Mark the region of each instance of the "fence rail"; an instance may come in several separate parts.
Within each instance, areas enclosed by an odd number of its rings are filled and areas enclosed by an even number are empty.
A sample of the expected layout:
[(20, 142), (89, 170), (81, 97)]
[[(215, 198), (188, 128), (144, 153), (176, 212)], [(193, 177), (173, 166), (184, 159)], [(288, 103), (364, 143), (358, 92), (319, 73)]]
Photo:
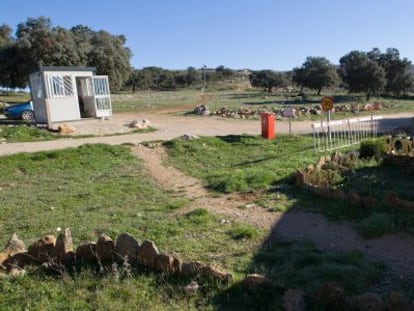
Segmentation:
[(328, 121), (323, 120), (312, 124), (314, 149), (315, 153), (329, 150), (333, 150), (359, 144), (362, 140), (376, 137), (378, 132), (378, 122), (384, 117), (380, 116), (369, 116), (367, 117)]

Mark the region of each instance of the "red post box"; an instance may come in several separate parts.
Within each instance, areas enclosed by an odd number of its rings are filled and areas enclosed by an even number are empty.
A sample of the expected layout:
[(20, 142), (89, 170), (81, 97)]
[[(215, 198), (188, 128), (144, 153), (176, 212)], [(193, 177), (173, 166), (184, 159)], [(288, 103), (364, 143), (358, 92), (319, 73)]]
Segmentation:
[(275, 137), (275, 121), (274, 114), (272, 113), (261, 113), (261, 115), (262, 137), (268, 139), (274, 139)]

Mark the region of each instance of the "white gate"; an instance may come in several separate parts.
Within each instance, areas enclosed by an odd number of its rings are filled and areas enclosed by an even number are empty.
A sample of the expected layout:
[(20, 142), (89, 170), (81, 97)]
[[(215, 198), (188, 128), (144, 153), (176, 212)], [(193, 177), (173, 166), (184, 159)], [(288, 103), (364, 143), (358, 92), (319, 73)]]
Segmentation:
[(329, 121), (323, 121), (312, 124), (314, 148), (315, 152), (321, 152), (327, 150), (333, 150), (358, 144), (365, 139), (375, 138), (377, 136), (378, 128), (378, 120), (382, 119), (382, 116), (371, 116), (369, 117), (363, 117), (359, 118)]
[(112, 115), (111, 103), (109, 85), (108, 76), (94, 76), (90, 78), (92, 78), (92, 82), (94, 98), (95, 103), (96, 115), (98, 117), (107, 117)]

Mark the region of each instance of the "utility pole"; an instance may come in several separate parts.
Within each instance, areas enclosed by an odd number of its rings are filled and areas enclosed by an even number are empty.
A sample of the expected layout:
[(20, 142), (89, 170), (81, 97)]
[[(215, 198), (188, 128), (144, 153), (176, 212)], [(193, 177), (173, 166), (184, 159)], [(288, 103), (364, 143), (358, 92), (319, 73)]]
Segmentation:
[(206, 65), (203, 65), (203, 92), (206, 88)]

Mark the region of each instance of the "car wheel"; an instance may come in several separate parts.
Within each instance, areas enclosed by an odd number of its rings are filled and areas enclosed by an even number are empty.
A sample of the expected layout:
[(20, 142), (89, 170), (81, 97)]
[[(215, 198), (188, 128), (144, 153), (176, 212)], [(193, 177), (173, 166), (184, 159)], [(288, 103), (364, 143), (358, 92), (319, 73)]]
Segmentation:
[(30, 110), (24, 110), (21, 114), (21, 119), (26, 121), (33, 120), (34, 118), (34, 112)]

